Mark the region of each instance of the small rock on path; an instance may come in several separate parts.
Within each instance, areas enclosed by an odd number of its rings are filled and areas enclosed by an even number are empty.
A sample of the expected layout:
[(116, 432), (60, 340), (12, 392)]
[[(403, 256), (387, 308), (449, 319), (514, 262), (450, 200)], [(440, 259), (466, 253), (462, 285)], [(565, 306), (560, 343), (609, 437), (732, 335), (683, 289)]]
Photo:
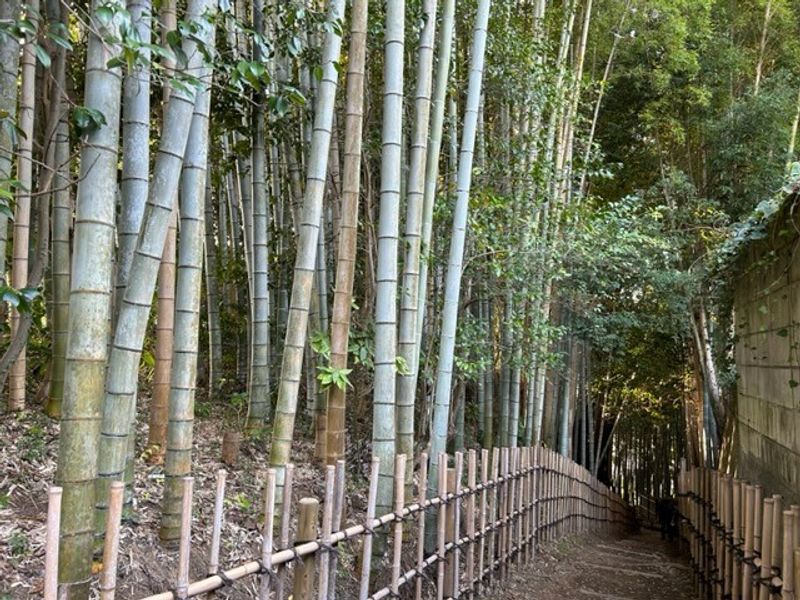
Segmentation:
[(691, 572), (686, 562), (678, 553), (676, 547), (660, 540), (658, 533), (648, 531), (618, 538), (571, 538), (557, 542), (543, 549), (531, 563), (512, 568), (508, 579), (482, 596), (489, 600), (693, 600)]

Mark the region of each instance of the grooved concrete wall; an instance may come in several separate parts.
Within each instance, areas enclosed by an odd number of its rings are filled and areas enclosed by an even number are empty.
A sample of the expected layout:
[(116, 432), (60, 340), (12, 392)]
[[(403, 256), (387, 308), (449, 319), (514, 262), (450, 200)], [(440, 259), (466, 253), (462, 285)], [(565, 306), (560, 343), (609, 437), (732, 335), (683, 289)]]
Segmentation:
[(737, 418), (740, 476), (763, 485), (768, 493), (782, 493), (789, 502), (800, 502), (800, 382), (800, 265), (798, 225), (787, 210), (782, 210), (771, 225), (768, 237), (749, 245), (740, 256), (735, 300), (736, 365), (739, 372)]

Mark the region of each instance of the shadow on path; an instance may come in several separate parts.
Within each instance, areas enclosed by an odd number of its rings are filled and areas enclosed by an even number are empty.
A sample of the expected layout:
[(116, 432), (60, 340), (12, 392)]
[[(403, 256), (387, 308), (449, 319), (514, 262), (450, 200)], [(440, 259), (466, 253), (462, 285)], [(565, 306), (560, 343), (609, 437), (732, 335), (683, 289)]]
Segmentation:
[(672, 545), (661, 541), (658, 533), (644, 531), (627, 537), (615, 538), (585, 537), (567, 539), (544, 548), (531, 564), (513, 568), (510, 578), (482, 597), (496, 600), (693, 600), (690, 568)]

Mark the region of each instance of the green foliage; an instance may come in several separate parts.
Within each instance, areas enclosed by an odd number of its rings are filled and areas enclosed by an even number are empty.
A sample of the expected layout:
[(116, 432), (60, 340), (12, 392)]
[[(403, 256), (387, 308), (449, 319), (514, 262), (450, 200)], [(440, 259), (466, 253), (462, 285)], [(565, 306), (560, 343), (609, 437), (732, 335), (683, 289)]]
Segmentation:
[(335, 386), (341, 390), (344, 390), (348, 387), (352, 387), (348, 377), (353, 369), (342, 368), (338, 368), (331, 366), (322, 365), (317, 367), (318, 372), (317, 379), (322, 390), (326, 390), (332, 386)]
[(34, 302), (41, 297), (41, 291), (37, 288), (26, 287), (18, 290), (3, 283), (0, 283), (0, 300), (7, 304), (21, 313), (30, 313), (33, 309)]

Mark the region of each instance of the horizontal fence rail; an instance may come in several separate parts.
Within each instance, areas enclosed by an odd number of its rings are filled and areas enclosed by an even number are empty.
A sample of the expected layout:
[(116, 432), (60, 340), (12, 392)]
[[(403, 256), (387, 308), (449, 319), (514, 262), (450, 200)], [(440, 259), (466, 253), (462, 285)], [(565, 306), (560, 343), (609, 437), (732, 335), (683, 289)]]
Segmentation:
[[(537, 546), (572, 534), (611, 533), (631, 526), (634, 515), (621, 498), (579, 465), (544, 447), (477, 449), (438, 457), (438, 495), (427, 495), (427, 455), (421, 455), (414, 502), (405, 501), (406, 456), (397, 455), (394, 466), (395, 490), (394, 511), (375, 517), (379, 463), (378, 458), (372, 460), (366, 513), (362, 522), (341, 528), (345, 483), (344, 461), (326, 468), (326, 489), (320, 522), (320, 502), (314, 498), (302, 498), (296, 505), (295, 539), (291, 541), (293, 466), (287, 467), (280, 516), (276, 517), (276, 473), (270, 468), (264, 481), (262, 548), (259, 557), (225, 570), (220, 569), (220, 550), (226, 475), (224, 470), (218, 473), (207, 577), (193, 582), (189, 580), (193, 478), (184, 478), (183, 513), (175, 587), (142, 600), (169, 600), (195, 597), (223, 588), (249, 577), (258, 577), (258, 599), (335, 600), (338, 553), (341, 546), (360, 540), (361, 570), (358, 600), (379, 600), (383, 598), (434, 598), (441, 600), (471, 596), (505, 578), (510, 566), (533, 559)], [(123, 485), (112, 482), (99, 593), (102, 600), (113, 600), (117, 588), (116, 573)], [(56, 572), (58, 543), (47, 545), (45, 585), (45, 600), (56, 600)], [(373, 541), (379, 535), (386, 548), (389, 569), (379, 570), (380, 582), (374, 586)], [(61, 489), (52, 487), (50, 515), (57, 515)], [(58, 519), (48, 518), (48, 539), (58, 539)], [(411, 555), (413, 567), (405, 568)]]
[(688, 545), (695, 586), (699, 598), (718, 600), (800, 600), (796, 586), (800, 578), (800, 505), (785, 506), (781, 495), (764, 496), (763, 488), (707, 468), (689, 468), (684, 463), (679, 474), (679, 493), (678, 506), (681, 517), (681, 536)]

